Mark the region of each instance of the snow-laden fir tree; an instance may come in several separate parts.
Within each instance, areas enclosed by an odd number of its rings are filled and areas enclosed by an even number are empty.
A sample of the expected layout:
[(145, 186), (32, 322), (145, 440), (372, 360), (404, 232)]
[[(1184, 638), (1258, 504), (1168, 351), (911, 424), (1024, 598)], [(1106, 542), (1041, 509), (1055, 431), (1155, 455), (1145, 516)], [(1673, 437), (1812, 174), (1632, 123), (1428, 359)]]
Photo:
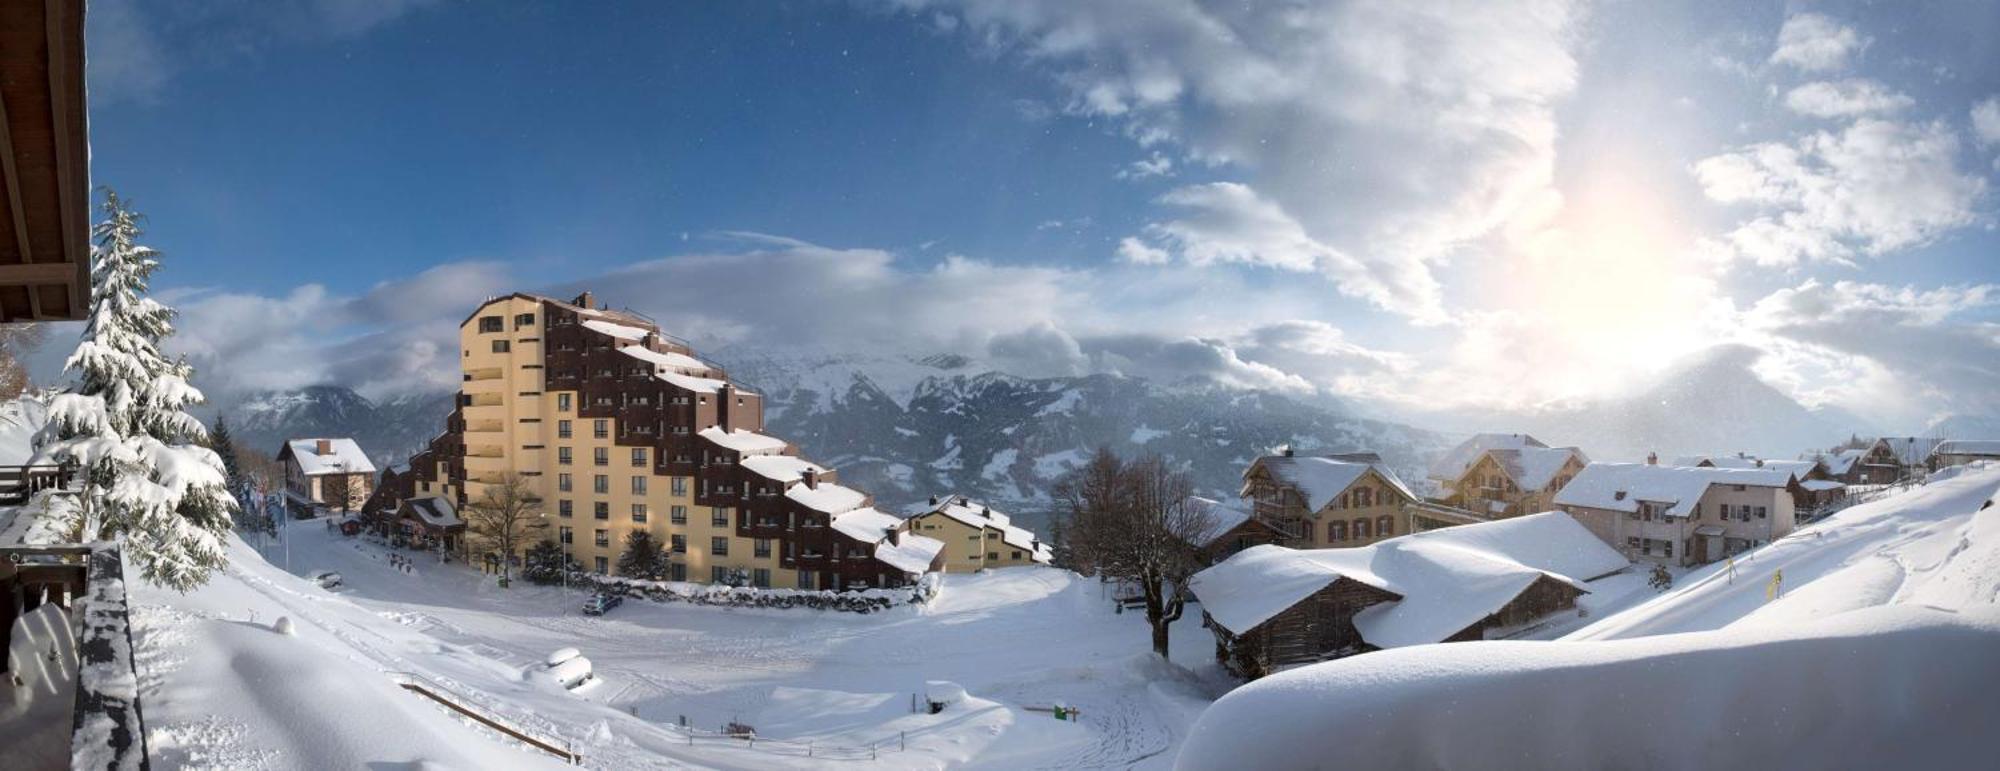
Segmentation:
[(200, 585), (225, 561), (224, 542), (237, 504), (228, 490), (224, 465), (215, 452), (204, 446), (207, 431), (186, 409), (202, 401), (202, 394), (188, 382), (193, 368), (160, 352), (160, 341), (173, 333), (171, 309), (147, 297), (149, 278), (158, 265), (157, 252), (138, 243), (141, 217), (107, 190), (103, 220), (93, 228), (91, 312), (80, 343), (65, 365), (76, 382), (49, 399), (49, 422), (37, 440), (40, 458), (67, 465), (75, 471), (74, 495), (48, 496), (42, 512), (46, 527), (82, 540), (123, 539), (127, 558), (139, 566), (146, 580), (184, 591)]

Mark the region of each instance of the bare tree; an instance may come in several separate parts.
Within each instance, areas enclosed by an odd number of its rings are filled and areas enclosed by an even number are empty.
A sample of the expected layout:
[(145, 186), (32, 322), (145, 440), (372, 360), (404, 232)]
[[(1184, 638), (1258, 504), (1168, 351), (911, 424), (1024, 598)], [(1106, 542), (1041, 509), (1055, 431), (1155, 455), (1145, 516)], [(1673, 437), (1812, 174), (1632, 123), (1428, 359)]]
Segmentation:
[(510, 581), (509, 564), (519, 545), (538, 540), (549, 525), (542, 517), (544, 501), (535, 494), (527, 478), (517, 473), (507, 473), (500, 482), (486, 485), (482, 495), (464, 507), (468, 534), (478, 536), (497, 549), (501, 557), (501, 580), (503, 585)]
[(47, 335), (47, 326), (36, 323), (0, 325), (0, 400), (10, 400), (20, 395), (31, 384), (26, 359), (45, 342)]
[(1214, 518), (1207, 508), (1196, 504), (1192, 480), (1187, 472), (1172, 469), (1158, 455), (1148, 455), (1125, 462), (1107, 448), (1100, 448), (1087, 464), (1071, 471), (1057, 486), (1056, 494), (1068, 526), (1066, 535), (1075, 563), (1092, 567), (1102, 575), (1135, 583), (1142, 593), (1154, 651), (1165, 659), (1169, 654), (1169, 628), (1184, 612), (1183, 590), (1189, 578), (1203, 566), (1197, 545), (1214, 527)]

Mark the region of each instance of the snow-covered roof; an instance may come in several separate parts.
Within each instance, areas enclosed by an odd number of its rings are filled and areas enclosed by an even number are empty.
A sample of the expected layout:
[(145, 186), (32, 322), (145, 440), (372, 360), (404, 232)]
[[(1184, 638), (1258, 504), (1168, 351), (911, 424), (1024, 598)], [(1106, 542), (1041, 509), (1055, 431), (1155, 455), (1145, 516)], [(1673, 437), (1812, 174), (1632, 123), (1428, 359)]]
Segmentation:
[(718, 392), (721, 388), (728, 385), (727, 381), (711, 378), (687, 375), (672, 371), (656, 373), (656, 377), (662, 381), (681, 388), (698, 393), (711, 394)]
[(1714, 455), (1690, 455), (1677, 457), (1673, 465), (1678, 466), (1695, 467), (1705, 464), (1718, 468), (1739, 469), (1772, 469), (1784, 471), (1802, 480), (1811, 472), (1819, 461), (1810, 459), (1792, 460), (1766, 459), (1744, 454), (1731, 455), (1723, 454)]
[(622, 340), (635, 341), (642, 340), (650, 331), (643, 328), (594, 319), (582, 320), (582, 326), (597, 332)]
[(1819, 463), (1824, 464), (1829, 474), (1836, 476), (1846, 475), (1851, 469), (1866, 453), (1866, 449), (1847, 449), (1835, 454), (1818, 456)]
[(1791, 472), (1781, 469), (1735, 469), (1708, 467), (1684, 467), (1626, 463), (1593, 463), (1587, 466), (1556, 495), (1553, 503), (1625, 512), (1637, 511), (1640, 501), (1666, 504), (1668, 516), (1688, 516), (1712, 483), (1769, 487), (1784, 487), (1792, 480)]
[(1238, 505), (1228, 502), (1196, 496), (1191, 499), (1197, 505), (1206, 507), (1209, 516), (1212, 520), (1208, 529), (1195, 545), (1199, 547), (1205, 547), (1214, 543), (1234, 528), (1251, 518), (1250, 511)]
[(1371, 468), (1407, 499), (1417, 498), (1380, 459), (1366, 452), (1334, 456), (1267, 455), (1253, 461), (1252, 468), (1262, 465), (1280, 482), (1297, 490), (1305, 500), (1309, 511), (1319, 511), (1364, 475)]
[(407, 511), (415, 515), (428, 526), (445, 528), (461, 526), (465, 523), (457, 514), (455, 507), (449, 499), (437, 496), (407, 499), (403, 503)]
[(673, 352), (664, 352), (651, 350), (640, 345), (627, 345), (617, 349), (621, 354), (650, 363), (659, 370), (676, 372), (687, 375), (697, 375), (716, 369), (709, 364), (689, 355)]
[(785, 455), (761, 455), (744, 457), (739, 465), (768, 479), (787, 484), (802, 480), (804, 472), (825, 473), (827, 469), (802, 458)]
[(910, 574), (921, 574), (927, 572), (945, 545), (939, 540), (920, 535), (905, 533), (895, 538), (884, 540), (876, 545), (874, 553), (875, 559)]
[[(306, 438), (289, 440), (287, 444), (292, 456), (306, 476), (315, 476), (329, 474), (374, 473), (377, 469), (355, 441), (350, 438)], [(321, 440), (329, 442), (329, 452), (324, 455), (318, 454), (318, 444)]]
[(1271, 545), (1255, 546), (1199, 573), (1190, 586), (1211, 618), (1233, 632), (1245, 633), (1343, 577), (1398, 596), (1396, 600), (1369, 607), (1355, 616), (1355, 626), (1369, 644), (1385, 647), (1439, 642), (1499, 610), (1544, 575), (1584, 590), (1583, 581), (1617, 571), (1630, 563), (1564, 512), (1547, 512), (1515, 518), (1414, 533), (1359, 548), (1300, 550)]
[(1573, 456), (1584, 462), (1589, 462), (1575, 447), (1553, 448), (1528, 446), (1516, 448), (1499, 448), (1486, 451), (1521, 490), (1529, 491), (1540, 490), (1548, 485)]
[(1547, 445), (1529, 435), (1520, 433), (1479, 433), (1444, 454), (1429, 467), (1428, 478), (1442, 482), (1454, 482), (1461, 478), (1477, 461), (1482, 454), (1489, 450), (1534, 448), (1546, 449)]
[(817, 482), (813, 487), (802, 483), (790, 486), (785, 493), (786, 497), (813, 510), (831, 514), (839, 514), (851, 511), (864, 505), (867, 501), (867, 495), (861, 491), (830, 482)]
[(751, 431), (739, 429), (727, 431), (718, 426), (712, 426), (699, 432), (699, 436), (729, 450), (745, 455), (768, 455), (782, 452), (789, 444), (784, 440)]
[(858, 541), (873, 543), (881, 541), (902, 524), (903, 520), (890, 514), (882, 512), (872, 507), (864, 507), (840, 514), (832, 518), (832, 527), (839, 532)]
[(1936, 446), (1944, 440), (1930, 437), (1883, 437), (1877, 442), (1885, 444), (1900, 464), (1907, 466), (1923, 464), (1929, 457)]
[(1935, 447), (1933, 455), (1979, 456), (2000, 457), (2000, 440), (1953, 439), (1941, 442)]
[(1800, 483), (1803, 488), (1810, 491), (1820, 492), (1844, 488), (1845, 484), (1837, 481), (1829, 480), (1805, 480)]
[(942, 498), (939, 504), (921, 513), (936, 513), (975, 528), (999, 530), (1004, 542), (1011, 546), (1030, 552), (1034, 561), (1045, 563), (1052, 561), (1052, 549), (1048, 544), (1040, 542), (1033, 532), (1012, 524), (1009, 515), (962, 496), (950, 495)]

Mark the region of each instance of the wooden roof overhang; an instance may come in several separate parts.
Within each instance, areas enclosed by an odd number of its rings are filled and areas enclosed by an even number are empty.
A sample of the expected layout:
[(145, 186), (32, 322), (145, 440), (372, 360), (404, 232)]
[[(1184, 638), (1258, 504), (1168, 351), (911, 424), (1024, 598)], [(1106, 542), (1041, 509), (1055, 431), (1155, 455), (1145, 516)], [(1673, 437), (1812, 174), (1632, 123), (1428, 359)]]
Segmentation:
[(83, 319), (87, 312), (89, 289), (89, 193), (87, 123), (84, 77), (83, 0), (0, 0), (0, 188), (0, 296), (0, 322)]

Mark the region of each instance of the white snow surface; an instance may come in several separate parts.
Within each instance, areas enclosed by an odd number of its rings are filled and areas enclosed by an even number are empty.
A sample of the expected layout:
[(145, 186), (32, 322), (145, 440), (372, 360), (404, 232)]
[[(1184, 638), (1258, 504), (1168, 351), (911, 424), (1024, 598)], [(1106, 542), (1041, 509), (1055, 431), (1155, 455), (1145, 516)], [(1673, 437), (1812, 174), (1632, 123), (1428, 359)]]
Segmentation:
[[(1182, 768), (1779, 768), (1949, 768), (1981, 766), (1991, 754), (1991, 727), (2000, 720), (2000, 549), (2000, 464), (1984, 463), (1933, 474), (1928, 484), (1848, 508), (1737, 559), (1684, 573), (1672, 590), (1626, 608), (1554, 642), (1499, 641), (1411, 646), (1294, 669), (1234, 690), (1206, 711), (1193, 729), (1177, 764)], [(1367, 724), (1366, 742), (1326, 728)]]
[(824, 473), (827, 469), (819, 465), (795, 456), (779, 455), (756, 455), (743, 458), (739, 465), (768, 479), (787, 484), (802, 480), (804, 472)]
[(1454, 482), (1465, 474), (1484, 452), (1495, 449), (1546, 448), (1547, 445), (1527, 434), (1513, 433), (1478, 433), (1439, 457), (1430, 467), (1427, 475), (1430, 479), (1442, 482)]
[(317, 452), (318, 438), (290, 439), (287, 444), (305, 476), (315, 476), (328, 474), (373, 473), (377, 470), (357, 443), (351, 438), (328, 438), (330, 453), (322, 455)]
[[(491, 732), (397, 686), (400, 678), (437, 685), (491, 716), (573, 745), (591, 768), (997, 768), (1165, 768), (1198, 711), (1222, 691), (1206, 631), (1185, 620), (1174, 627), (1175, 665), (1146, 654), (1147, 628), (1136, 614), (1116, 614), (1101, 585), (1063, 571), (1037, 567), (946, 577), (934, 602), (865, 615), (796, 609), (717, 608), (631, 599), (600, 618), (579, 615), (580, 593), (520, 583), (504, 591), (476, 570), (417, 554), (412, 574), (387, 566), (389, 549), (305, 522), (289, 527), (291, 563), (296, 571), (336, 569), (347, 583), (332, 594), (265, 562), (257, 551), (232, 538), (232, 566), (186, 596), (145, 585), (136, 592), (135, 624), (148, 726), (157, 768), (555, 767), (560, 761)], [(540, 674), (557, 648), (574, 648), (591, 662), (596, 683), (571, 693)], [(932, 679), (961, 683), (971, 695), (937, 715), (908, 709)], [(756, 746), (712, 735), (729, 720), (756, 726)], [(1082, 721), (1067, 723), (1025, 708), (1061, 702), (1082, 709)], [(279, 615), (298, 621), (296, 637), (279, 636), (269, 628)], [(699, 730), (693, 740), (673, 724), (683, 715)], [(942, 547), (935, 540), (905, 535), (905, 545)], [(283, 563), (285, 548), (272, 543), (262, 552)]]
[(640, 341), (648, 334), (648, 330), (642, 328), (594, 319), (589, 319), (582, 322), (582, 326), (599, 333), (604, 334), (623, 341)]
[[(627, 345), (618, 349), (620, 353), (652, 364), (659, 370), (674, 372), (686, 375), (703, 375), (716, 369), (707, 363), (688, 355), (675, 352), (666, 352), (654, 351), (639, 345)], [(585, 322), (586, 325), (603, 322)]]
[(1327, 457), (1300, 455), (1269, 455), (1257, 460), (1281, 481), (1297, 489), (1305, 499), (1308, 511), (1319, 511), (1344, 491), (1370, 469), (1374, 469), (1379, 475), (1408, 498), (1417, 498), (1386, 464), (1358, 462)]
[(793, 485), (786, 490), (785, 497), (814, 510), (831, 514), (837, 514), (853, 510), (865, 505), (869, 496), (861, 491), (831, 482), (817, 482), (815, 486), (810, 487), (804, 484)]

